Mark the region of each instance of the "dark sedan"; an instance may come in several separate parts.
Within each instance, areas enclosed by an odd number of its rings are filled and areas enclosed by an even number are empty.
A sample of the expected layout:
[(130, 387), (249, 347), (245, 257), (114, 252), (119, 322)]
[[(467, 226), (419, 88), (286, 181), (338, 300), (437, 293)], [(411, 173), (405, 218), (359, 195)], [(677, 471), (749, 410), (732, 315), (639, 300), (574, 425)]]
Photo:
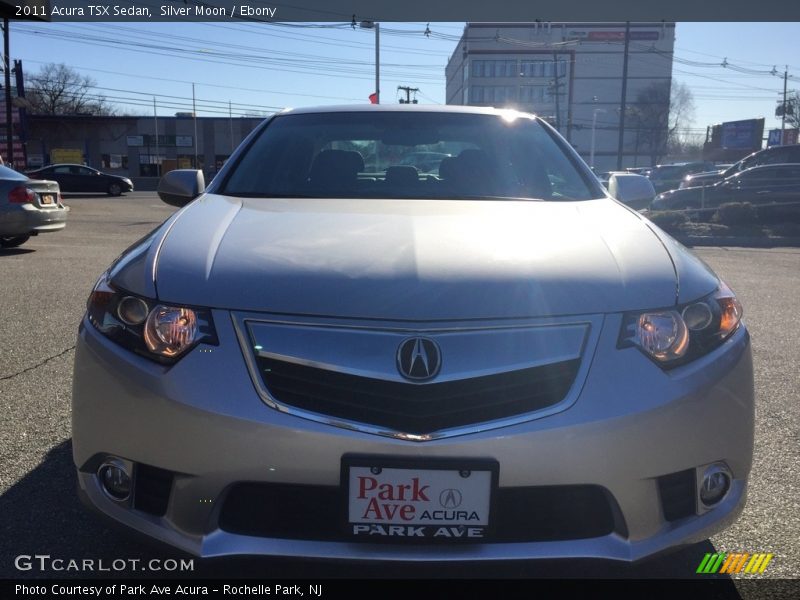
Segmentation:
[(800, 202), (800, 164), (782, 164), (778, 165), (766, 165), (747, 169), (710, 186), (685, 188), (669, 191), (658, 195), (650, 207), (655, 210), (671, 210), (705, 208), (714, 208), (729, 202), (747, 202), (760, 205), (779, 203)]
[(35, 179), (44, 179), (53, 180), (58, 182), (62, 192), (99, 192), (106, 193), (112, 196), (118, 196), (125, 192), (131, 192), (134, 188), (132, 181), (127, 178), (101, 172), (88, 166), (72, 164), (55, 164), (27, 173), (28, 177)]
[(651, 181), (656, 192), (663, 192), (668, 190), (675, 189), (679, 187), (683, 178), (689, 174), (707, 171), (713, 167), (713, 163), (707, 162), (688, 162), (684, 163), (679, 163), (663, 165), (659, 165), (650, 169), (648, 176)]
[(792, 163), (800, 163), (800, 144), (781, 146), (775, 146), (758, 151), (723, 169), (686, 175), (680, 185), (681, 188), (709, 186), (743, 171), (757, 166)]

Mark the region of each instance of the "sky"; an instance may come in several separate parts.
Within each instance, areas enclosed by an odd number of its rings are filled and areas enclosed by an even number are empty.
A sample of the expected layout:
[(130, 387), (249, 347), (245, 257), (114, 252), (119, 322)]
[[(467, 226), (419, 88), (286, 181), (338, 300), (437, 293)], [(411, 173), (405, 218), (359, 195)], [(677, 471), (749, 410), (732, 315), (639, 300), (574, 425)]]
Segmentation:
[[(180, 111), (192, 111), (192, 82), (195, 86), (195, 103), (198, 116), (221, 116), (262, 115), (280, 108), (322, 104), (365, 103), (374, 89), (375, 31), (352, 27), (348, 24), (160, 23), (54, 23), (11, 22), (11, 59), (21, 59), (26, 76), (34, 75), (45, 63), (65, 63), (96, 81), (92, 93), (103, 95), (125, 114), (153, 115), (153, 97), (160, 117)], [(800, 23), (677, 23), (672, 78), (689, 86), (696, 104), (691, 129), (701, 135), (709, 124), (766, 116), (766, 129), (781, 127), (774, 111), (783, 89), (783, 70), (789, 68), (788, 90), (800, 90)], [(399, 85), (419, 88), (419, 103), (445, 103), (444, 68), (463, 30), (464, 23), (382, 23), (380, 37), (381, 102), (397, 102)], [(779, 75), (768, 74), (774, 67)]]

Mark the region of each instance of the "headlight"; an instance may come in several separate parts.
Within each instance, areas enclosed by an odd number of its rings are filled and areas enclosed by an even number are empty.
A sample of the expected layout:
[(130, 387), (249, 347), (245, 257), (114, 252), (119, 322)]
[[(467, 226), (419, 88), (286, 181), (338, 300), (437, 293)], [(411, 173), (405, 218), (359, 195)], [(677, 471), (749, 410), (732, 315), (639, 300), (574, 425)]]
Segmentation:
[(87, 314), (90, 322), (102, 333), (119, 344), (140, 355), (164, 364), (172, 364), (198, 343), (218, 345), (210, 310), (191, 307), (166, 305), (150, 299), (143, 298), (111, 286), (104, 274), (96, 284), (87, 303)]
[(637, 313), (629, 313), (624, 316), (618, 348), (635, 346), (664, 368), (671, 368), (687, 362), (705, 354), (717, 347), (739, 327), (742, 316), (742, 307), (731, 290), (723, 282), (714, 293), (702, 299), (675, 308)]

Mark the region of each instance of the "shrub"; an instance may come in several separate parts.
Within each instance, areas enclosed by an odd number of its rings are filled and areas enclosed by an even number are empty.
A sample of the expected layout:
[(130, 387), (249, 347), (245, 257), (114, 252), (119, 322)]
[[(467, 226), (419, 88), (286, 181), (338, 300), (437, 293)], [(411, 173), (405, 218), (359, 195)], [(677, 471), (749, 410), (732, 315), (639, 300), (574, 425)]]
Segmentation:
[(800, 223), (792, 222), (786, 222), (784, 223), (780, 223), (769, 226), (772, 235), (779, 237), (796, 237), (800, 238)]
[(730, 228), (724, 225), (713, 223), (695, 223), (689, 222), (679, 226), (679, 232), (684, 235), (691, 236), (723, 236), (730, 235)]
[(730, 203), (722, 204), (714, 214), (711, 222), (720, 223), (732, 227), (747, 226), (755, 224), (757, 221), (756, 209), (749, 203), (735, 203)]
[(647, 218), (666, 231), (675, 231), (683, 224), (689, 220), (686, 214), (681, 212), (667, 211), (654, 211), (646, 213)]

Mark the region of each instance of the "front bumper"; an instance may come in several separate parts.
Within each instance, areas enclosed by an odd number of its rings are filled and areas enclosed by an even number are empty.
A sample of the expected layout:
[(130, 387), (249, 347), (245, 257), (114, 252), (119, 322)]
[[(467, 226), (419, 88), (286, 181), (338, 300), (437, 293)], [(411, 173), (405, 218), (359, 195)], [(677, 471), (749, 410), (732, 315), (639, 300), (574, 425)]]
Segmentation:
[[(730, 524), (743, 509), (753, 449), (753, 380), (749, 336), (743, 326), (722, 347), (694, 362), (666, 374), (635, 349), (616, 350), (620, 315), (607, 315), (588, 376), (575, 404), (563, 412), (507, 427), (421, 443), (382, 437), (311, 421), (267, 407), (258, 395), (246, 367), (229, 313), (214, 311), (220, 347), (197, 347), (169, 370), (134, 355), (104, 338), (86, 321), (80, 331), (76, 352), (73, 397), (73, 449), (80, 487), (90, 503), (102, 513), (145, 534), (203, 557), (245, 554), (368, 560), (438, 561), (584, 557), (634, 561), (679, 545), (701, 541)], [(597, 485), (610, 492), (622, 527), (600, 537), (529, 542), (419, 545), (292, 539), (233, 533), (220, 528), (220, 510), (231, 487), (239, 481), (338, 487), (342, 455), (388, 455), (410, 459), (489, 458), (499, 462), (499, 487)], [(102, 491), (95, 474), (98, 461), (107, 454), (175, 473), (164, 516), (154, 516), (113, 501)], [(657, 477), (724, 461), (734, 475), (731, 490), (719, 505), (670, 522), (664, 516)]]

